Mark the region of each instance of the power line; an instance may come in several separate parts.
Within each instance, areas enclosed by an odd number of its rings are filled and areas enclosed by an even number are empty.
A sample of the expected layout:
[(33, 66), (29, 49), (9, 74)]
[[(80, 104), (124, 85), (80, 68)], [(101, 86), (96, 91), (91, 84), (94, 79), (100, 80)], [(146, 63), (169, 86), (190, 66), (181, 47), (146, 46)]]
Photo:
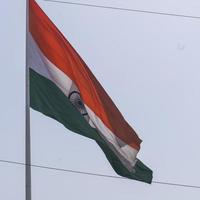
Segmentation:
[[(38, 165), (32, 164), (33, 165), (29, 165), (32, 167), (44, 169), (58, 171), (62, 172), (66, 172), (70, 173), (86, 175), (100, 177), (108, 178), (121, 179), (128, 180), (132, 180), (124, 177), (110, 175), (94, 173), (81, 171), (66, 169), (62, 168), (58, 168), (47, 166)], [(165, 185), (181, 187), (190, 188), (200, 189), (200, 186), (195, 185), (191, 185), (175, 183), (166, 182), (156, 181), (152, 181), (152, 183), (156, 184)], [(15, 164), (16, 165), (26, 166), (26, 164), (21, 162), (13, 161), (4, 160), (0, 160), (1, 163)]]
[(43, 0), (43, 1), (55, 3), (59, 3), (71, 5), (81, 6), (97, 8), (105, 9), (116, 10), (122, 11), (133, 12), (149, 14), (160, 15), (176, 17), (186, 18), (195, 19), (200, 19), (200, 16), (187, 15), (181, 14), (170, 13), (162, 12), (153, 11), (145, 10), (136, 9), (126, 8), (118, 7), (108, 6), (92, 4), (83, 3), (79, 3), (67, 1), (57, 0)]

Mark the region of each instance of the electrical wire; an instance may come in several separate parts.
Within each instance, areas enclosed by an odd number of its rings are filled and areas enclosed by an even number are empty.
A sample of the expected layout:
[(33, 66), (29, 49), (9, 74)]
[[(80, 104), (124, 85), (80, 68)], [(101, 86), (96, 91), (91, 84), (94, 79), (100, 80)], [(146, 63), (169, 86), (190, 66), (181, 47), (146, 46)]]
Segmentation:
[[(80, 171), (68, 169), (61, 168), (57, 168), (48, 166), (38, 165), (32, 164), (31, 167), (44, 169), (48, 170), (52, 170), (56, 171), (72, 173), (77, 174), (79, 174), (93, 176), (107, 178), (120, 179), (129, 180), (129, 181), (132, 180), (124, 177), (123, 177), (111, 175), (101, 174), (89, 172)], [(191, 185), (175, 183), (166, 182), (156, 181), (152, 181), (152, 183), (156, 184), (165, 185), (181, 187), (189, 188), (200, 189), (200, 186), (195, 185)], [(26, 164), (21, 162), (5, 160), (0, 160), (0, 163), (4, 163), (13, 164), (17, 165), (26, 166)]]
[(90, 7), (97, 8), (106, 9), (115, 10), (131, 12), (134, 12), (146, 14), (162, 15), (166, 16), (177, 17), (193, 19), (200, 19), (200, 16), (187, 15), (181, 14), (170, 13), (162, 12), (153, 11), (145, 10), (136, 9), (126, 8), (118, 7), (108, 6), (92, 4), (82, 3), (66, 1), (58, 0), (43, 0), (43, 1), (55, 3), (59, 3), (71, 5), (80, 6)]

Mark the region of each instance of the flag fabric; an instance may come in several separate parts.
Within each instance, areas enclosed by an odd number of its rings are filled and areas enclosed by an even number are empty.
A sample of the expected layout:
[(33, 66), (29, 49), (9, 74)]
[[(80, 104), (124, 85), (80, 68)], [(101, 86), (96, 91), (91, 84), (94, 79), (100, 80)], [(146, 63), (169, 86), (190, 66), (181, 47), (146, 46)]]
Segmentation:
[(28, 62), (30, 78), (30, 106), (34, 109), (56, 120), (72, 131), (92, 139), (96, 141), (99, 146), (103, 151), (116, 173), (124, 177), (141, 181), (151, 183), (152, 179), (152, 171), (147, 167), (136, 157), (140, 147), (141, 140), (133, 129), (126, 121), (111, 99), (85, 63), (72, 46), (34, 0), (29, 0), (29, 23), (28, 44)]

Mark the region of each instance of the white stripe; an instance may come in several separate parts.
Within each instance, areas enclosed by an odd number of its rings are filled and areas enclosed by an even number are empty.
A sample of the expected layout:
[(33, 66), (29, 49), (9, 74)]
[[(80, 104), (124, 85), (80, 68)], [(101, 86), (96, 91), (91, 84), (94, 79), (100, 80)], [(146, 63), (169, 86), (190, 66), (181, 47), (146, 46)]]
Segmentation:
[[(68, 97), (69, 93), (73, 90), (78, 90), (72, 80), (45, 57), (32, 37), (30, 33), (28, 36), (29, 37), (28, 54), (28, 66), (41, 75), (50, 80), (59, 87), (60, 90)], [(91, 126), (96, 128), (101, 136), (107, 143), (112, 150), (118, 157), (121, 161), (127, 168), (127, 169), (131, 171), (135, 165), (137, 161), (136, 157), (138, 152), (137, 150), (131, 147), (120, 140), (112, 131), (107, 128), (99, 117), (86, 105), (85, 106), (89, 116), (88, 122)]]
[(70, 89), (72, 85), (72, 80), (60, 70), (52, 63), (47, 59), (41, 51), (36, 43), (33, 38), (30, 32), (28, 35), (28, 59), (28, 66), (41, 75), (55, 83), (63, 93), (67, 96), (69, 95)]
[[(130, 169), (132, 169), (135, 165), (137, 161), (136, 157), (138, 152), (137, 150), (128, 145), (123, 142), (116, 136), (107, 128), (99, 117), (86, 105), (85, 106), (91, 120), (96, 128), (103, 137), (104, 138), (111, 144), (112, 144), (115, 149), (117, 153), (121, 155), (119, 158), (121, 159), (122, 157), (126, 159), (129, 163), (130, 165)], [(121, 146), (120, 146), (120, 143), (125, 145)]]

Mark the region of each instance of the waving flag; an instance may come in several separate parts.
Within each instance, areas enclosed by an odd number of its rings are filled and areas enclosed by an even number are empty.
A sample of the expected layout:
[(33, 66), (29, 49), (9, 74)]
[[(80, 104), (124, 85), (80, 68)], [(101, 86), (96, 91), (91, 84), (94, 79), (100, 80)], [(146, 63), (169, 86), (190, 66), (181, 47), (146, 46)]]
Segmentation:
[(30, 0), (29, 23), (29, 32), (28, 36), (29, 40), (28, 57), (28, 63), (30, 70), (30, 104), (32, 108), (56, 120), (72, 131), (95, 140), (103, 151), (115, 171), (120, 175), (129, 178), (151, 183), (152, 179), (152, 171), (139, 160), (136, 157), (139, 150), (141, 141), (135, 132), (125, 120), (122, 115), (88, 67), (75, 50), (42, 10), (34, 0)]

